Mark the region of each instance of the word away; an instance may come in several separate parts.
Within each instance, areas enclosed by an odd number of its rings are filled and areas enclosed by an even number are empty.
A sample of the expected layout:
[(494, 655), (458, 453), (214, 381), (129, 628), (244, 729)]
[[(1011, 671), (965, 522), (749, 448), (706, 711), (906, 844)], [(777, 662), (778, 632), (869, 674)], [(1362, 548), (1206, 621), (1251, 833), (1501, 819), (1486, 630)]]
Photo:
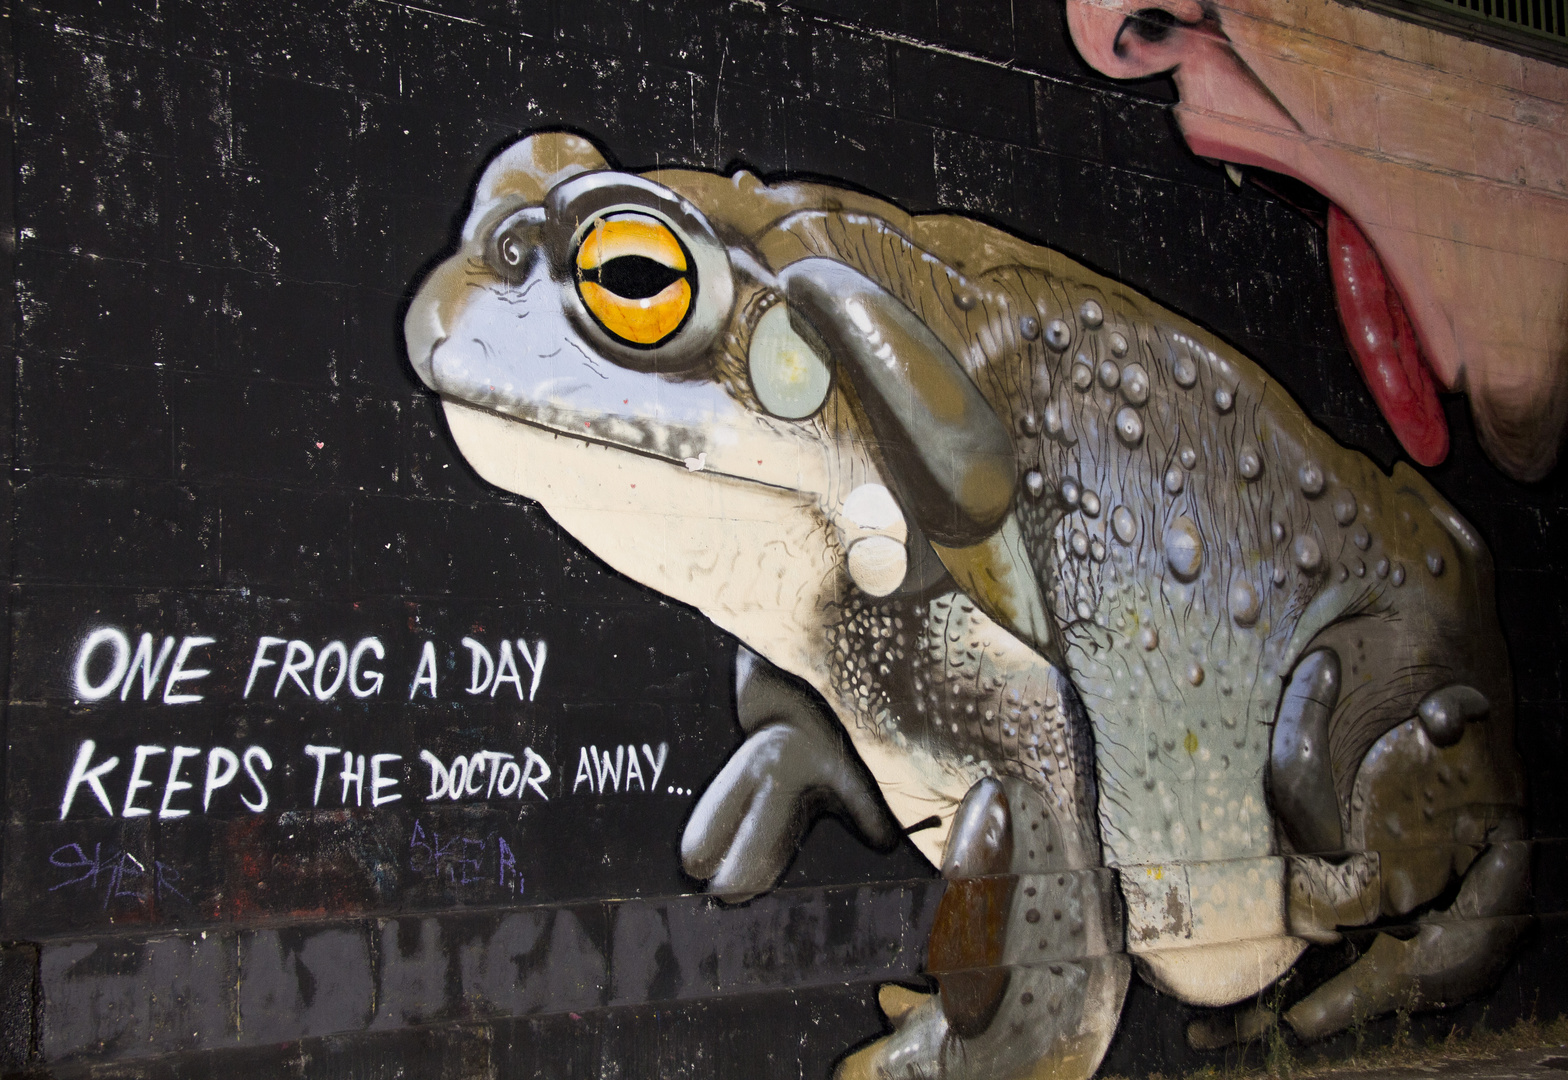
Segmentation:
[[(657, 791), (657, 784), (668, 758), (668, 743), (660, 742), (656, 755), (648, 743), (642, 744), (641, 751), (651, 773), (651, 780), (645, 780), (637, 749), (631, 744), (615, 745), (613, 756), (610, 750), (600, 751), (593, 745), (581, 747), (577, 770), (572, 789), (574, 795), (581, 784), (587, 783), (590, 792), (601, 794), (611, 790), (618, 792), (624, 790), (630, 793), (634, 780), (640, 790), (646, 792)], [(676, 789), (670, 788), (667, 793), (676, 793)]]

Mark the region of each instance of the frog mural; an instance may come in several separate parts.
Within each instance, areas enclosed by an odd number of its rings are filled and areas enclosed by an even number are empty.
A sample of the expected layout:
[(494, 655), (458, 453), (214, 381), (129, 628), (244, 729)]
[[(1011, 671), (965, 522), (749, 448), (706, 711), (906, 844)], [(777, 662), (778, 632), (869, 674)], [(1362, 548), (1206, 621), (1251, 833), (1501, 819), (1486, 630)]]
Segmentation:
[(1132, 972), (1187, 1003), (1220, 1007), (1256, 996), (1339, 929), (1417, 913), (1411, 935), (1378, 934), (1360, 959), (1283, 1014), (1296, 1036), (1312, 1040), (1400, 1006), (1441, 1004), (1484, 988), (1501, 970), (1525, 918), (1529, 884), (1508, 664), (1497, 625), (1488, 552), (1472, 529), (1419, 474), (1400, 464), (1390, 477), (1319, 430), (1260, 368), (1199, 327), (1057, 253), (956, 215), (909, 215), (877, 198), (829, 186), (696, 171), (616, 172), (587, 139), (548, 131), (511, 145), (483, 173), (457, 250), (422, 281), (404, 324), (413, 367), (440, 396), (459, 450), (489, 482), (539, 501), (559, 524), (617, 570), (701, 611), (741, 640), (736, 702), (748, 738), (700, 799), (681, 842), (685, 869), (726, 900), (745, 900), (775, 883), (812, 813), (835, 807), (878, 844), (905, 831), (948, 880), (928, 945), (935, 993), (883, 988), (892, 1033), (845, 1059), (843, 1077), (1089, 1077), (1106, 1052)]

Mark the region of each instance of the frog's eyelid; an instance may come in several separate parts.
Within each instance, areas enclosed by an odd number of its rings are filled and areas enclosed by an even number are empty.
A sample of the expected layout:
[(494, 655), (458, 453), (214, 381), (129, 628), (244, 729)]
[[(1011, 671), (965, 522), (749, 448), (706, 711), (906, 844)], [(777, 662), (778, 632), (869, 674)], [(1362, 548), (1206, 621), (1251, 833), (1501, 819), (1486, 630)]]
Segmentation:
[(619, 257), (640, 256), (659, 263), (676, 272), (686, 274), (692, 270), (685, 240), (676, 228), (654, 216), (639, 213), (616, 212), (602, 214), (590, 220), (582, 230), (572, 260), (579, 272), (599, 267)]

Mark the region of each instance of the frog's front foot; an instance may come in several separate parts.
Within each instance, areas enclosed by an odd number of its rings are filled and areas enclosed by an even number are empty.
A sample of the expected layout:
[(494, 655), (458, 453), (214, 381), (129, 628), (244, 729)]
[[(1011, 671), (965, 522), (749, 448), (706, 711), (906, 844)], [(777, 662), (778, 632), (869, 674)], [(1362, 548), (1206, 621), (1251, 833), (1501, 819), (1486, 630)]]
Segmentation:
[(926, 996), (895, 986), (884, 987), (879, 999), (895, 1031), (845, 1059), (836, 1075), (841, 1080), (1002, 1080), (1049, 1075), (1054, 1080), (1085, 1080), (1096, 1071), (1115, 1029), (1130, 976), (1130, 961), (1120, 950), (1122, 920), (1114, 875), (1104, 867), (1086, 866), (1080, 853), (1099, 847), (1065, 807), (1054, 812), (1038, 791), (1018, 779), (984, 779), (971, 788), (955, 818), (945, 852), (942, 876), (948, 880), (928, 946), (928, 970), (937, 982), (938, 992)]
[(874, 848), (890, 850), (902, 835), (870, 777), (825, 706), (812, 692), (742, 646), (738, 651), (736, 669), (737, 716), (748, 737), (701, 796), (682, 837), (681, 858), (687, 874), (707, 881), (708, 891), (734, 904), (771, 889), (788, 865), (813, 820), (824, 812), (845, 816)]

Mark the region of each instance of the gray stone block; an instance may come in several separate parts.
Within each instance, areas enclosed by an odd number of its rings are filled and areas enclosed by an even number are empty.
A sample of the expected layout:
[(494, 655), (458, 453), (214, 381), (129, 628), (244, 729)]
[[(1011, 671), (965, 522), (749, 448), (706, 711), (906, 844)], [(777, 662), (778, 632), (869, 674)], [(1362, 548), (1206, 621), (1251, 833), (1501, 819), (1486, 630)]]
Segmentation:
[(440, 919), (433, 917), (382, 920), (378, 923), (379, 959), (375, 1014), (370, 1025), (373, 1030), (382, 1030), (432, 1021), (448, 1011), (447, 988), (450, 957), (444, 946)]
[(118, 1058), (201, 1049), (227, 1042), (234, 1036), (232, 988), (235, 982), (234, 939), (212, 935), (195, 935), (138, 941), (102, 939), (41, 946), (40, 963), (41, 1050), (46, 1061), (53, 1063), (80, 1057)]
[(374, 991), (368, 929), (358, 923), (347, 926), (286, 930), (266, 929), (240, 935), (239, 1040), (247, 1044), (287, 1041), (310, 1036), (364, 1030), (371, 1018)]
[(527, 910), (506, 915), (489, 931), (459, 945), (459, 958), (465, 1003), (476, 1011), (509, 1014), (587, 1010), (600, 1006), (607, 990), (607, 962), (602, 948), (594, 942), (583, 922), (584, 911), (564, 908)]

